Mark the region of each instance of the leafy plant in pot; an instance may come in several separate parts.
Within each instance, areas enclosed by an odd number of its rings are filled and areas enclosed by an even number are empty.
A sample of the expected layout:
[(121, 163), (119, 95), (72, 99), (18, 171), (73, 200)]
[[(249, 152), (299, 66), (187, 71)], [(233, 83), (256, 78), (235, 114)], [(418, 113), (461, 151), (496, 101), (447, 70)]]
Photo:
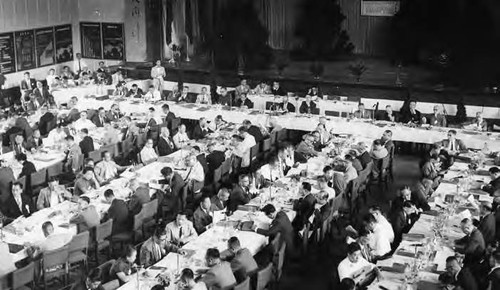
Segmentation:
[(352, 63), (349, 65), (349, 69), (352, 75), (355, 77), (357, 82), (360, 82), (360, 80), (362, 76), (367, 69), (367, 68), (362, 60), (359, 60), (354, 63)]

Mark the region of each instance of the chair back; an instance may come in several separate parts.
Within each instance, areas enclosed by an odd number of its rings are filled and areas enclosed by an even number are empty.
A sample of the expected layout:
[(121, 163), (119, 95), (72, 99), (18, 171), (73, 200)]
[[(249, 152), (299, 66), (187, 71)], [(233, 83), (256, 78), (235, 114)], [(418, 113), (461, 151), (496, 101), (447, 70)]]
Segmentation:
[(276, 143), (277, 137), (279, 130), (278, 132), (274, 131), (275, 132), (270, 133), (270, 139), (269, 137), (271, 145), (274, 145)]
[(213, 178), (213, 182), (214, 184), (218, 184), (222, 179), (222, 163), (221, 166), (218, 168), (214, 170)]
[(143, 223), (144, 219), (143, 215), (143, 211), (141, 210), (142, 211), (135, 215), (134, 216), (133, 229), (134, 231), (139, 230), (143, 229), (142, 228)]
[(22, 287), (29, 283), (34, 283), (35, 265), (33, 261), (26, 266), (13, 272), (12, 277), (12, 287), (13, 289), (17, 289)]
[(96, 231), (95, 238), (97, 242), (101, 242), (112, 235), (112, 231), (113, 221), (114, 220), (110, 219), (109, 220), (105, 222), (100, 224), (96, 227)]
[(255, 161), (257, 158), (259, 151), (259, 144), (257, 144), (252, 147), (251, 146), (250, 153), (250, 161), (251, 163)]
[(99, 150), (100, 152), (104, 152), (106, 151), (110, 152), (111, 156), (113, 157), (118, 155), (118, 151), (117, 144), (108, 144), (110, 145), (102, 146), (101, 146)]
[(336, 111), (331, 111), (325, 110), (325, 115), (327, 116), (340, 117), (340, 112)]
[(285, 140), (286, 139), (287, 139), (288, 132), (287, 129), (283, 129), (279, 131), (278, 131), (277, 135), (276, 142), (280, 142)]
[(154, 199), (144, 204), (143, 205), (141, 211), (143, 218), (144, 219), (148, 219), (153, 218), (156, 214), (158, 210), (158, 199)]
[(142, 133), (137, 136), (136, 146), (137, 144), (138, 148), (142, 148), (146, 143), (147, 139), (147, 135), (146, 133)]
[(267, 138), (263, 140), (262, 147), (262, 152), (267, 152), (271, 150), (271, 138)]
[(59, 176), (63, 171), (63, 163), (61, 162), (59, 162), (55, 164), (50, 166), (47, 168), (47, 172), (48, 178), (56, 176)]
[(248, 276), (244, 281), (239, 284), (238, 284), (232, 289), (235, 290), (250, 290), (250, 279)]
[(89, 158), (91, 158), (96, 163), (102, 160), (102, 155), (100, 150), (97, 150), (89, 152)]
[(120, 153), (124, 154), (128, 154), (129, 152), (133, 150), (134, 144), (132, 140), (131, 140), (128, 139), (121, 142), (119, 148), (120, 146)]
[(314, 115), (319, 115), (320, 113), (320, 109), (318, 108), (313, 108), (315, 109), (311, 109), (311, 114)]
[(172, 120), (171, 125), (171, 135), (173, 135), (173, 133), (177, 132), (178, 128), (179, 127), (181, 123), (181, 119), (180, 118), (176, 118)]
[(273, 255), (276, 255), (278, 252), (280, 248), (281, 242), (281, 233), (277, 233), (274, 237), (270, 243), (270, 244), (272, 251)]
[(23, 188), (26, 188), (26, 176), (25, 176), (18, 178), (17, 181), (18, 182), (22, 184)]
[(69, 248), (68, 246), (64, 246), (64, 247), (51, 251), (44, 252), (43, 257), (43, 268), (44, 272), (48, 269), (50, 269), (63, 265), (65, 269), (69, 256)]
[(68, 249), (70, 254), (75, 253), (73, 252), (81, 251), (86, 253), (89, 246), (89, 243), (90, 235), (89, 231), (85, 231), (73, 237), (73, 238), (69, 244), (69, 248)]
[(31, 186), (33, 187), (43, 185), (46, 183), (47, 179), (47, 170), (43, 169), (34, 173), (32, 173), (30, 178), (31, 180)]
[(114, 258), (102, 264), (97, 267), (98, 268), (101, 270), (101, 283), (104, 284), (110, 281), (111, 279), (110, 275), (109, 274), (111, 268), (115, 262)]
[(221, 175), (222, 173), (222, 177), (223, 176), (230, 173), (231, 169), (231, 159), (229, 158), (227, 159), (223, 162), (221, 166), (222, 170)]
[(272, 275), (273, 265), (274, 264), (270, 263), (268, 265), (257, 273), (257, 281), (256, 290), (264, 290), (269, 283), (270, 283), (272, 279)]

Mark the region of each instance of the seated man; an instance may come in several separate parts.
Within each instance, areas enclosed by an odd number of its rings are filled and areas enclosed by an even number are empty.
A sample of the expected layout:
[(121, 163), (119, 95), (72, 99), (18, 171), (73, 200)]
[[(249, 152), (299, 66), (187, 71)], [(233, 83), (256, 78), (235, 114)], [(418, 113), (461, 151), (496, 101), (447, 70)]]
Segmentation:
[(296, 151), (298, 153), (302, 154), (305, 158), (316, 157), (318, 154), (318, 152), (314, 150), (314, 145), (313, 145), (315, 141), (314, 136), (310, 134), (308, 134), (303, 137), (303, 141), (297, 146)]
[(127, 93), (125, 96), (126, 97), (138, 98), (142, 98), (143, 94), (143, 93), (142, 89), (138, 88), (137, 84), (133, 84), (131, 88)]
[[(182, 270), (181, 275), (179, 279), (179, 289), (200, 290), (207, 290), (207, 287), (204, 282), (200, 281), (195, 281), (195, 277), (193, 272), (190, 268), (186, 268)], [(164, 290), (164, 287), (160, 285), (156, 285), (155, 287), (159, 286), (159, 288), (153, 288), (150, 290)]]
[(242, 282), (247, 277), (259, 269), (257, 264), (253, 256), (250, 251), (246, 248), (242, 248), (239, 239), (233, 235), (227, 242), (228, 246), (228, 250), (222, 253), (225, 257), (222, 258), (229, 262), (232, 270), (238, 282)]
[(140, 255), (140, 263), (143, 267), (147, 268), (155, 264), (165, 257), (169, 252), (180, 253), (178, 254), (184, 255), (185, 251), (174, 245), (167, 240), (167, 233), (165, 227), (159, 224), (155, 229), (154, 234), (148, 239), (144, 242), (141, 248)]
[(493, 195), (496, 191), (500, 189), (500, 169), (497, 167), (490, 167), (489, 172), (491, 179), (490, 183), (481, 187), (482, 190), (487, 192), (491, 195)]
[(307, 95), (306, 95), (305, 99), (301, 104), (299, 111), (302, 114), (312, 114), (316, 109), (316, 103), (312, 101), (312, 100), (311, 96)]
[(63, 202), (66, 199), (71, 199), (71, 193), (63, 186), (59, 185), (59, 181), (57, 177), (53, 175), (49, 180), (47, 188), (43, 188), (40, 192), (37, 201), (37, 209), (40, 210), (44, 208), (49, 208)]
[(103, 219), (103, 222), (111, 219), (113, 220), (112, 231), (113, 234), (116, 234), (132, 230), (131, 229), (132, 221), (130, 213), (127, 205), (124, 200), (115, 198), (114, 193), (112, 189), (108, 189), (104, 192), (105, 202), (111, 205), (108, 210)]
[(441, 180), (445, 172), (441, 170), (440, 165), (439, 157), (435, 154), (431, 156), (430, 156), (427, 162), (426, 161), (422, 167), (422, 171), (423, 179), (432, 181), (432, 188), (435, 189), (439, 186)]
[(152, 85), (150, 85), (147, 92), (143, 96), (146, 102), (154, 102), (162, 100), (162, 95), (160, 91), (156, 90), (154, 86)]
[(193, 214), (194, 226), (198, 234), (202, 234), (204, 232), (211, 226), (212, 222), (212, 217), (211, 204), (210, 197), (205, 195), (201, 198), (199, 205)]
[(392, 109), (391, 105), (387, 105), (385, 111), (382, 115), (380, 119), (381, 120), (391, 122), (398, 122), (398, 119), (395, 112)]
[(175, 151), (175, 146), (172, 137), (170, 136), (170, 132), (168, 128), (166, 127), (161, 127), (160, 132), (160, 138), (159, 138), (157, 147), (159, 156), (165, 156), (169, 155)]
[(256, 143), (260, 143), (264, 138), (264, 137), (260, 128), (260, 127), (257, 126), (252, 124), (251, 121), (247, 120), (244, 120), (242, 124), (246, 128), (248, 133), (254, 137)]
[(23, 186), (20, 182), (16, 182), (12, 183), (11, 190), (11, 194), (5, 201), (2, 205), (3, 207), (3, 213), (8, 219), (12, 220), (16, 219), (21, 216), (27, 217), (31, 215), (34, 211), (33, 204), (32, 206), (32, 201), (28, 196), (23, 193)]
[(457, 132), (458, 131), (453, 130), (449, 130), (448, 133), (448, 138), (436, 143), (440, 148), (440, 150), (445, 152), (450, 156), (458, 155), (459, 153), (463, 153), (468, 151), (468, 149), (462, 140), (456, 138)]
[(349, 278), (354, 280), (357, 284), (363, 280), (368, 272), (375, 271), (378, 275), (378, 269), (375, 265), (370, 263), (364, 259), (361, 255), (361, 249), (359, 244), (355, 242), (348, 244), (348, 253), (346, 258), (339, 263), (338, 268), (338, 274), (341, 281), (345, 278)]
[(247, 98), (247, 94), (246, 93), (242, 93), (240, 96), (240, 97), (236, 102), (236, 107), (246, 109), (253, 109), (254, 105), (252, 101), (251, 100)]
[(143, 204), (148, 203), (151, 199), (148, 186), (145, 184), (141, 183), (136, 179), (132, 179), (129, 184), (129, 187), (132, 192), (132, 194), (128, 203), (128, 206), (131, 216), (138, 214), (142, 209)]
[(216, 196), (215, 194), (211, 199), (211, 211), (218, 211), (225, 210), (227, 206), (230, 195), (230, 194), (227, 188), (220, 188)]
[(199, 196), (200, 192), (204, 185), (205, 179), (205, 173), (203, 167), (194, 155), (189, 155), (191, 156), (187, 157), (186, 164), (188, 172), (184, 180), (187, 185), (188, 192), (193, 193), (196, 200)]
[(403, 234), (407, 234), (410, 229), (415, 221), (414, 217), (417, 210), (414, 204), (410, 201), (405, 201), (402, 208), (398, 209), (394, 212), (392, 214), (391, 224), (394, 231), (394, 242), (392, 246), (393, 248), (397, 248), (401, 242)]
[(370, 236), (369, 242), (370, 248), (373, 250), (372, 253), (374, 259), (378, 258), (383, 257), (391, 252), (391, 246), (389, 238), (386, 234), (382, 225), (378, 223), (376, 219), (372, 214), (367, 214), (364, 219), (365, 228), (374, 234)]
[(105, 182), (108, 182), (116, 177), (117, 177), (119, 172), (124, 170), (128, 168), (126, 167), (117, 165), (115, 161), (113, 161), (112, 157), (110, 152), (106, 151), (102, 152), (103, 160), (96, 165), (94, 170), (96, 175), (100, 177), (99, 178)]
[(180, 149), (184, 147), (189, 144), (190, 140), (190, 139), (187, 134), (186, 130), (186, 126), (184, 124), (180, 124), (178, 130), (178, 132), (172, 137), (176, 150)]
[(197, 97), (196, 99), (196, 103), (199, 104), (208, 104), (208, 105), (212, 104), (212, 100), (211, 96), (208, 92), (207, 87), (202, 87), (201, 92)]
[(96, 209), (93, 205), (90, 205), (90, 199), (86, 196), (81, 196), (78, 201), (79, 208), (78, 209), (78, 213), (73, 216), (70, 220), (70, 223), (76, 224), (78, 228), (78, 232), (80, 233), (95, 227), (100, 224), (100, 218), (98, 213)]
[(271, 224), (269, 229), (258, 228), (255, 224), (252, 228), (258, 233), (272, 238), (278, 233), (280, 233), (282, 239), (286, 245), (286, 254), (291, 257), (296, 256), (296, 244), (295, 246), (296, 235), (292, 225), (287, 215), (284, 211), (277, 211), (275, 207), (271, 204), (268, 204), (262, 208), (262, 212), (269, 218), (272, 220)]
[(394, 232), (393, 228), (391, 224), (383, 214), (380, 207), (376, 206), (371, 206), (369, 209), (369, 213), (374, 217), (377, 223), (376, 227), (381, 229), (382, 232), (383, 230), (383, 235), (387, 236), (387, 237), (391, 243), (394, 241)]
[(38, 247), (41, 253), (44, 253), (49, 251), (53, 251), (61, 248), (65, 246), (70, 243), (72, 239), (72, 235), (69, 233), (54, 233), (54, 229), (53, 224), (49, 221), (42, 223), (42, 229), (45, 239)]
[[(480, 289), (477, 284), (476, 279), (468, 267), (462, 267), (459, 262), (455, 256), (451, 256), (446, 259), (446, 272), (442, 273), (439, 277), (440, 281), (446, 284), (446, 276), (450, 277), (453, 285), (454, 285), (455, 289), (459, 289), (476, 290)], [(495, 288), (489, 288), (492, 289), (497, 289)]]
[(98, 128), (104, 127), (104, 124), (107, 119), (106, 116), (106, 112), (104, 108), (103, 107), (99, 107), (98, 110), (97, 114), (96, 114), (93, 116), (91, 121), (97, 126), (95, 127), (100, 127)]
[(16, 155), (16, 159), (22, 166), (21, 173), (20, 171), (19, 177), (28, 176), (29, 176), (37, 171), (34, 164), (31, 162), (27, 160), (27, 158), (26, 154), (22, 153), (20, 153)]
[(74, 129), (78, 132), (85, 128), (85, 129), (90, 130), (92, 130), (96, 128), (96, 126), (92, 121), (87, 118), (87, 113), (86, 111), (82, 111), (81, 113), (80, 111), (80, 118), (73, 123), (73, 125)]
[(80, 130), (80, 134), (81, 140), (79, 144), (81, 151), (85, 158), (87, 158), (89, 153), (93, 151), (94, 151), (94, 142), (93, 138), (89, 136), (89, 132), (88, 129), (84, 128)]
[(481, 261), (483, 259), (486, 247), (483, 235), (473, 224), (472, 219), (466, 218), (461, 221), (461, 228), (465, 236), (462, 238), (455, 241), (455, 249), (457, 252), (465, 255), (463, 262), (464, 266), (476, 267)]
[(115, 87), (115, 89), (113, 93), (113, 96), (117, 96), (124, 97), (127, 95), (128, 91), (128, 90), (124, 84), (123, 82), (118, 82)]
[(446, 116), (441, 113), (439, 107), (437, 105), (433, 107), (433, 113), (429, 118), (428, 122), (431, 126), (442, 127), (447, 127), (447, 123)]
[(82, 175), (76, 180), (73, 195), (75, 196), (79, 196), (83, 194), (86, 194), (93, 190), (99, 189), (100, 185), (97, 179), (96, 178), (93, 168), (87, 167), (85, 167), (82, 172)]
[(488, 131), (488, 124), (486, 120), (484, 120), (482, 113), (483, 112), (478, 112), (477, 111), (476, 116), (472, 122), (468, 126), (478, 131)]
[(206, 285), (210, 289), (216, 287), (219, 289), (229, 289), (229, 287), (236, 285), (236, 278), (235, 278), (230, 265), (228, 262), (221, 261), (220, 256), (219, 250), (215, 248), (209, 248), (206, 253), (205, 258), (206, 264), (209, 268), (208, 272), (203, 276), (202, 280)]
[(177, 215), (175, 220), (171, 222), (166, 225), (167, 238), (171, 243), (179, 246), (180, 247), (188, 243), (194, 239), (198, 236), (192, 222), (188, 220), (184, 212), (179, 212)]
[(86, 278), (75, 284), (74, 284), (70, 290), (104, 290), (104, 288), (101, 283), (101, 280), (102, 272), (100, 268), (96, 268), (91, 271), (90, 272)]
[(27, 142), (25, 142), (23, 135), (16, 135), (14, 139), (14, 144), (12, 144), (12, 150), (14, 151), (15, 155), (22, 153), (26, 154), (29, 150), (29, 146), (28, 146)]
[(360, 119), (372, 119), (372, 115), (371, 112), (367, 111), (363, 103), (359, 103), (358, 106), (358, 110), (354, 112), (354, 117)]
[(194, 128), (192, 134), (192, 138), (195, 140), (199, 140), (204, 138), (210, 133), (212, 133), (213, 132), (209, 129), (206, 118), (202, 117), (203, 118), (200, 118), (198, 123)]
[(141, 160), (144, 165), (154, 162), (158, 160), (158, 156), (155, 149), (154, 148), (154, 143), (153, 139), (147, 139), (147, 141), (140, 153)]
[(189, 94), (189, 88), (188, 86), (184, 86), (182, 89), (182, 92), (179, 94), (177, 94), (177, 97), (175, 101), (178, 103), (192, 103), (191, 98)]
[(27, 146), (31, 152), (33, 152), (42, 147), (43, 143), (43, 141), (41, 137), (40, 130), (37, 129), (33, 131), (33, 135), (27, 140)]
[(228, 210), (233, 212), (237, 210), (238, 206), (247, 204), (254, 196), (250, 192), (250, 177), (245, 174), (241, 174), (238, 178), (238, 183), (233, 186), (229, 200)]
[(134, 246), (130, 245), (125, 246), (124, 254), (114, 262), (109, 271), (109, 275), (112, 280), (118, 279), (119, 285), (123, 285), (135, 277), (131, 274), (133, 273), (132, 269), (136, 267), (135, 262), (137, 255), (137, 251)]

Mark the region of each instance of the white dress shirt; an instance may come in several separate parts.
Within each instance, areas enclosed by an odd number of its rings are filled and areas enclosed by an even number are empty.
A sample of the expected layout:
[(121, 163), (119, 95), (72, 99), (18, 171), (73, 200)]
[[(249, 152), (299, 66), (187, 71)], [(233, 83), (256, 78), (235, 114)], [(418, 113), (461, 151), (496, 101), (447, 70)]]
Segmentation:
[(47, 236), (45, 240), (39, 245), (41, 251), (44, 252), (56, 250), (61, 248), (68, 244), (69, 244), (72, 239), (72, 235), (67, 233), (52, 233), (51, 235)]
[(161, 95), (159, 91), (155, 90), (152, 94), (149, 90), (144, 96), (144, 99), (147, 101), (160, 101), (161, 99)]
[(64, 140), (67, 135), (65, 131), (63, 130), (62, 130), (59, 132), (57, 132), (57, 129), (54, 129), (50, 131), (47, 137), (48, 138), (43, 139), (43, 144), (49, 146), (51, 146), (59, 144), (63, 144)]
[(176, 221), (172, 221), (166, 225), (167, 238), (171, 243), (175, 244), (179, 244), (180, 240), (186, 243), (192, 240), (198, 236), (191, 221), (185, 221), (183, 225), (179, 226)]
[(85, 61), (83, 59), (77, 60), (79, 59), (75, 59), (73, 65), (73, 71), (75, 74), (79, 73), (84, 70), (89, 68)]
[(380, 229), (383, 233), (388, 239), (391, 244), (394, 240), (394, 231), (391, 224), (389, 222), (384, 216), (379, 216), (378, 223), (380, 227)]
[(274, 168), (272, 168), (269, 164), (265, 164), (259, 169), (259, 173), (266, 179), (272, 181), (274, 181), (284, 176), (283, 171), (282, 169), (281, 171), (279, 166), (277, 166)]
[(107, 161), (103, 160), (95, 165), (95, 173), (104, 180), (108, 180), (113, 178), (117, 176), (118, 170), (117, 164), (113, 161)]
[(381, 224), (377, 223), (374, 228), (373, 233), (370, 238), (370, 247), (373, 251), (374, 256), (382, 256), (390, 252), (391, 251), (391, 247), (389, 239), (390, 235), (389, 235)]
[(159, 78), (164, 79), (162, 78), (166, 76), (166, 72), (164, 67), (160, 66), (161, 67), (155, 66), (154, 66), (151, 71), (151, 77), (154, 78)]
[(255, 146), (256, 144), (255, 139), (252, 135), (248, 134), (247, 134), (244, 140), (239, 143), (233, 152), (233, 154), (234, 154), (239, 157), (242, 158), (241, 167), (245, 168), (246, 167), (250, 166), (250, 153), (251, 147)]
[(149, 148), (145, 146), (141, 151), (140, 154), (142, 162), (144, 163), (148, 162), (152, 160), (156, 160), (158, 157), (154, 148)]
[(372, 269), (374, 265), (370, 263), (365, 259), (363, 257), (359, 257), (357, 263), (352, 263), (349, 259), (349, 257), (347, 257), (339, 264), (338, 268), (338, 272), (340, 281), (341, 281), (345, 278), (350, 278), (354, 280), (355, 280), (356, 276), (361, 272), (363, 268), (367, 267), (367, 268), (371, 267)]
[(184, 146), (190, 140), (187, 135), (187, 133), (183, 133), (177, 132), (172, 138), (175, 145), (177, 149), (178, 149)]
[(203, 168), (203, 167), (200, 162), (196, 162), (189, 170), (188, 168), (188, 173), (186, 177), (186, 180), (194, 180), (200, 182), (204, 182), (205, 178), (205, 174)]
[(81, 129), (85, 128), (89, 130), (92, 130), (96, 128), (96, 126), (91, 120), (87, 119), (77, 119), (73, 124), (74, 127), (77, 131), (78, 133)]

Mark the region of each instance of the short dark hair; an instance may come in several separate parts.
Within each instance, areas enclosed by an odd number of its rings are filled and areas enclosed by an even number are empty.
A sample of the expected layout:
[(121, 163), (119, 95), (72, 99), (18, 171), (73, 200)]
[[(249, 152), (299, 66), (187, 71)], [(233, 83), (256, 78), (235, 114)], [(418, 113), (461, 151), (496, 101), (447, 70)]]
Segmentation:
[(310, 183), (308, 182), (302, 182), (302, 188), (308, 191), (311, 191), (311, 187), (312, 188)]
[(49, 221), (47, 221), (42, 224), (42, 228), (44, 231), (50, 226), (54, 227), (53, 226), (53, 224)]
[(163, 176), (167, 176), (173, 173), (173, 172), (172, 168), (168, 167), (163, 167), (165, 168), (162, 168), (160, 172)]
[(361, 249), (360, 245), (356, 242), (351, 242), (353, 243), (348, 244), (347, 249), (348, 254), (352, 254), (356, 252), (356, 251), (360, 251)]
[(68, 140), (74, 141), (74, 137), (70, 135), (69, 135), (65, 137), (65, 140), (70, 141)]
[(84, 174), (85, 174), (90, 171), (94, 172), (93, 168), (89, 167), (85, 167), (82, 172)]
[(373, 141), (373, 145), (382, 145), (382, 141), (380, 139), (376, 139)]
[(450, 256), (446, 258), (446, 263), (453, 262), (455, 261), (458, 262), (458, 259), (454, 256)]
[(88, 164), (90, 161), (94, 162), (95, 161), (91, 158), (89, 157), (84, 159), (84, 164)]
[(112, 189), (109, 189), (105, 190), (104, 194), (105, 198), (113, 197), (114, 195), (114, 193)]
[(162, 109), (168, 109), (169, 110), (170, 109), (168, 104), (163, 104), (162, 107)]
[(100, 107), (99, 106), (98, 111), (103, 110), (104, 110), (104, 107)]
[(364, 103), (359, 102), (361, 103), (358, 104), (358, 108), (360, 106), (364, 106)]
[(369, 210), (375, 211), (382, 212), (382, 210), (380, 206), (374, 205), (372, 206), (371, 207), (370, 205)]
[(86, 196), (80, 196), (80, 199), (83, 200), (89, 204), (90, 204), (90, 198)]
[(206, 256), (207, 258), (220, 259), (220, 253), (218, 249), (216, 248), (209, 248), (208, 250), (207, 248)]
[(241, 246), (240, 243), (239, 239), (235, 236), (231, 237), (228, 241), (228, 244), (232, 246), (236, 246), (239, 247)]
[(26, 154), (22, 153), (20, 153), (16, 155), (15, 159), (19, 161), (26, 161), (27, 159), (27, 158)]
[(199, 146), (196, 145), (191, 148), (197, 151), (201, 152), (201, 150)]
[(102, 272), (100, 268), (96, 268), (91, 271), (90, 272), (87, 277), (91, 282), (96, 282), (101, 281)]
[(133, 84), (132, 87), (138, 87), (137, 84)]
[(59, 181), (59, 180), (58, 176), (53, 176), (49, 177), (48, 183), (49, 182), (50, 184), (52, 182)]
[(452, 129), (453, 130), (449, 130), (448, 133), (450, 133), (454, 135), (458, 134), (457, 133), (457, 131)]
[(268, 215), (273, 213), (276, 212), (276, 208), (272, 204), (268, 204), (264, 206), (261, 211), (264, 212), (265, 215)]
[[(189, 268), (184, 268), (181, 273), (181, 277), (189, 279), (194, 279), (194, 275), (193, 271)], [(161, 289), (164, 289), (163, 285)]]
[(251, 125), (252, 124), (250, 120), (244, 120), (243, 123), (245, 125)]
[(495, 174), (500, 173), (500, 169), (497, 167), (492, 167), (489, 169), (489, 173), (491, 174)]
[(82, 128), (81, 131), (82, 133), (87, 134), (89, 133), (87, 128)]
[(340, 284), (340, 290), (354, 290), (356, 286), (356, 284), (354, 280), (350, 278), (346, 277), (347, 278), (343, 278)]
[(207, 194), (203, 194), (200, 199), (200, 204), (205, 200), (208, 198), (209, 200), (210, 198), (211, 197)]
[(376, 223), (376, 219), (374, 215), (369, 213), (364, 216), (363, 221), (366, 223)]
[(149, 88), (154, 88), (154, 85), (150, 85)]
[(247, 128), (243, 126), (240, 126), (238, 129), (238, 130), (240, 133), (245, 132), (247, 132)]
[(325, 173), (333, 169), (331, 166), (328, 165), (323, 168), (323, 173)]
[(157, 238), (161, 236), (166, 235), (167, 232), (165, 226), (163, 225), (156, 225), (154, 232), (154, 236), (157, 237)]
[(360, 237), (366, 237), (370, 235), (372, 233), (365, 227), (363, 227), (359, 230), (358, 235)]

